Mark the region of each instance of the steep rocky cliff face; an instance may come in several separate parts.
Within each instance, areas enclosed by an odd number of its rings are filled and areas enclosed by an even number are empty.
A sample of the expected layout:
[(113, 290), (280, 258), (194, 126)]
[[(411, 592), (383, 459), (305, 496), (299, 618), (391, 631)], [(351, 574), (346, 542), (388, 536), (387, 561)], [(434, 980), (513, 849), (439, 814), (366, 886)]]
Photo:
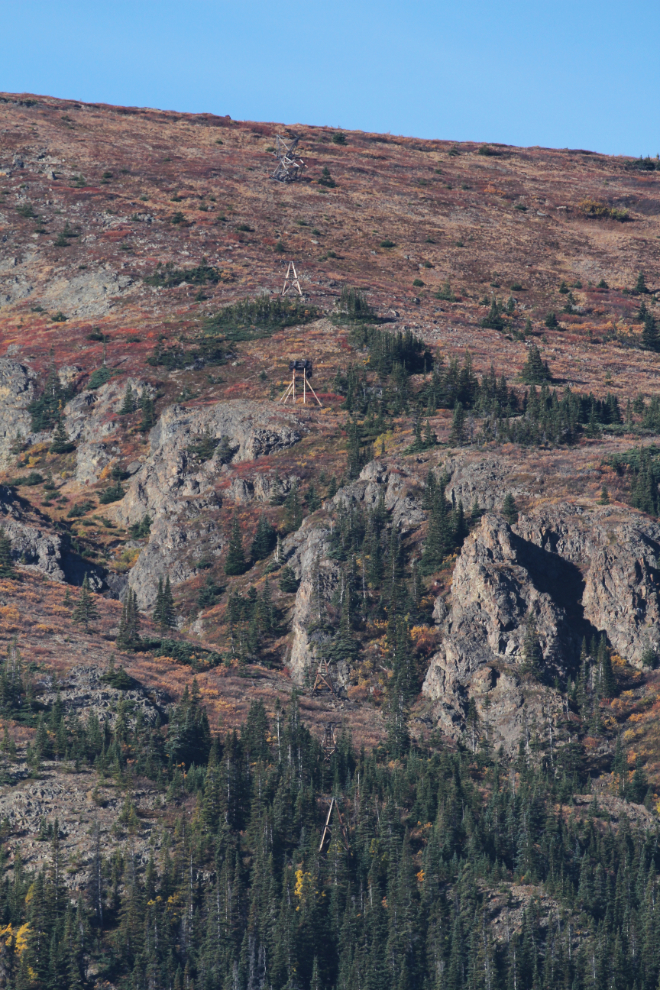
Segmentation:
[[(463, 547), (454, 570), (449, 596), (437, 600), (434, 612), (442, 634), (442, 648), (432, 657), (422, 692), (436, 703), (434, 713), (447, 733), (461, 735), (470, 697), (482, 702), (485, 694), (502, 738), (512, 745), (516, 743), (524, 723), (517, 717), (507, 725), (507, 710), (524, 704), (519, 684), (526, 668), (525, 641), (534, 633), (542, 650), (542, 674), (547, 683), (577, 676), (581, 640), (603, 632), (619, 654), (641, 667), (643, 651), (658, 648), (658, 585), (656, 555), (660, 531), (655, 523), (608, 506), (584, 508), (566, 503), (546, 505), (522, 516), (512, 528), (496, 515), (486, 514)], [(551, 707), (558, 707), (557, 695)]]
[[(195, 574), (193, 554), (219, 556), (225, 544), (226, 536), (211, 515), (213, 508), (223, 501), (217, 487), (227, 473), (230, 465), (251, 461), (288, 448), (300, 441), (304, 427), (299, 418), (267, 404), (235, 400), (192, 409), (175, 406), (166, 408), (149, 436), (149, 452), (128, 483), (126, 496), (112, 508), (112, 516), (123, 525), (139, 523), (147, 514), (153, 522), (148, 545), (140, 554), (128, 580), (142, 608), (152, 607), (159, 577), (169, 576), (172, 584), (179, 584)], [(195, 445), (208, 438), (214, 446), (203, 460), (195, 453)]]
[(585, 619), (597, 629), (605, 631), (614, 648), (631, 662), (640, 665), (643, 652), (647, 649), (657, 650), (660, 646), (659, 558), (660, 546), (660, 527), (640, 513), (633, 513), (618, 506), (600, 506), (584, 508), (565, 503), (560, 505), (541, 506), (537, 512), (524, 515), (515, 529), (519, 534), (537, 546), (579, 567), (585, 577), (581, 601)]
[(31, 417), (26, 408), (35, 397), (35, 373), (25, 365), (8, 358), (2, 358), (0, 362), (0, 464), (5, 468), (12, 459), (11, 448), (17, 437), (30, 438), (32, 431)]

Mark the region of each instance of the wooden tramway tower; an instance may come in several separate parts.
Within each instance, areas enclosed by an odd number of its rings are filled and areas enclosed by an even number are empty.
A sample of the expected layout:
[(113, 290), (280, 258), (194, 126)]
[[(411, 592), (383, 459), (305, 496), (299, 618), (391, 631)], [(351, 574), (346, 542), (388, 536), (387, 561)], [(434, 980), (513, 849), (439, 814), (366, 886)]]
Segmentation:
[[(312, 387), (309, 379), (312, 375), (313, 368), (311, 360), (291, 360), (289, 363), (289, 369), (292, 373), (292, 379), (280, 401), (284, 405), (290, 398), (295, 406), (297, 401), (296, 392), (296, 388), (297, 380), (302, 386), (302, 403), (307, 405), (307, 392), (309, 391), (320, 408), (322, 408), (322, 404)], [(301, 380), (297, 376), (301, 376)]]
[(333, 695), (336, 694), (331, 676), (330, 667), (327, 661), (323, 659), (319, 662), (312, 691), (312, 695), (319, 691), (324, 687), (330, 690)]
[(336, 752), (337, 746), (337, 727), (339, 723), (331, 722), (327, 722), (325, 726), (325, 731), (322, 745), (324, 753), (324, 762), (330, 762), (332, 755)]
[(274, 154), (278, 162), (274, 172), (272, 173), (271, 178), (282, 182), (291, 182), (296, 180), (300, 177), (305, 166), (303, 160), (296, 154), (296, 150), (299, 140), (299, 136), (288, 142), (287, 142), (280, 137), (280, 135), (276, 135), (276, 149)]
[(302, 298), (303, 294), (297, 274), (294, 262), (290, 260), (287, 270), (281, 295), (286, 297), (291, 291), (294, 295), (297, 291), (298, 296)]
[(350, 846), (347, 833), (337, 800), (332, 796), (319, 847), (319, 853), (323, 852), (326, 842), (329, 844), (332, 838), (332, 828), (331, 823), (333, 811), (335, 809), (338, 820), (344, 846), (347, 852), (350, 850)]

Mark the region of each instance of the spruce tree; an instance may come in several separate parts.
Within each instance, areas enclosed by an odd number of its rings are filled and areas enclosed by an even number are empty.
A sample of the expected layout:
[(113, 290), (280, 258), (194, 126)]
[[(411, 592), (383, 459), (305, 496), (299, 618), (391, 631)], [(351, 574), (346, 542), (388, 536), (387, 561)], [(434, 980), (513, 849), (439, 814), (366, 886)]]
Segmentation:
[(88, 632), (89, 623), (98, 618), (98, 610), (95, 602), (90, 590), (88, 575), (86, 571), (83, 581), (78, 599), (74, 606), (72, 613), (72, 621), (83, 626)]
[(156, 598), (152, 614), (153, 621), (159, 625), (160, 625), (161, 619), (163, 612), (163, 579), (161, 575), (158, 580), (158, 584)]
[(228, 576), (234, 576), (243, 574), (248, 569), (249, 565), (245, 558), (240, 527), (237, 516), (234, 516), (232, 526), (224, 568), (225, 572)]
[(152, 428), (155, 420), (154, 401), (149, 395), (145, 389), (140, 397), (140, 407), (142, 415), (139, 431), (146, 432)]
[(512, 493), (508, 492), (505, 496), (502, 506), (501, 512), (506, 521), (511, 525), (515, 524), (518, 520), (518, 513), (516, 504)]
[(275, 548), (277, 543), (277, 532), (263, 514), (259, 518), (256, 531), (251, 546), (251, 556), (254, 561), (262, 560), (269, 556)]
[(136, 411), (137, 402), (130, 383), (128, 381), (121, 406), (119, 411), (119, 415), (129, 415)]
[(15, 578), (16, 574), (11, 552), (12, 548), (11, 540), (7, 535), (4, 527), (0, 527), (0, 578)]
[(523, 643), (523, 665), (522, 669), (526, 672), (538, 676), (541, 672), (543, 664), (543, 655), (537, 631), (535, 619), (531, 611), (526, 619), (525, 628), (525, 635)]
[(176, 627), (176, 615), (173, 597), (169, 574), (166, 579), (163, 591), (163, 602), (162, 609), (161, 630), (163, 630)]
[(176, 627), (176, 616), (169, 575), (168, 575), (165, 581), (159, 577), (157, 594), (152, 616), (154, 620), (158, 625), (162, 636), (168, 631), (166, 630)]
[(603, 485), (598, 502), (598, 504), (603, 505), (609, 505), (610, 503), (609, 491), (605, 485)]
[(612, 698), (616, 692), (616, 682), (612, 665), (610, 649), (608, 649), (605, 634), (602, 634), (599, 645), (597, 658), (600, 670), (601, 686), (601, 693), (603, 697)]
[(642, 334), (642, 344), (645, 349), (650, 351), (657, 352), (660, 348), (660, 335), (658, 331), (656, 322), (651, 313), (647, 311), (644, 318), (644, 326)]
[(75, 446), (69, 439), (64, 423), (63, 418), (60, 418), (57, 423), (49, 449), (50, 453), (61, 454), (69, 453), (74, 450)]
[(548, 363), (543, 361), (538, 348), (535, 344), (531, 344), (528, 351), (527, 359), (521, 373), (521, 378), (524, 383), (529, 384), (542, 384), (551, 380), (551, 375), (549, 370)]
[(647, 294), (649, 290), (646, 285), (644, 273), (640, 271), (637, 278), (634, 291), (639, 294)]
[(461, 402), (457, 402), (454, 409), (452, 424), (448, 440), (449, 445), (459, 446), (463, 445), (466, 439), (465, 420), (465, 412)]
[(133, 650), (140, 643), (139, 628), (140, 621), (136, 594), (132, 589), (128, 588), (124, 599), (122, 611), (116, 643), (119, 648), (125, 650)]

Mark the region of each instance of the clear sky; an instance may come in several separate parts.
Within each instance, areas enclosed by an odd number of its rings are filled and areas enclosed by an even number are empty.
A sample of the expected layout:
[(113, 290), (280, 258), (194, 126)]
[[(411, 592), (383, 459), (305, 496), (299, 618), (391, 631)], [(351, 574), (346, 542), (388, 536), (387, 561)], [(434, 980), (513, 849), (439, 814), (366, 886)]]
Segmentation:
[(453, 0), (331, 0), (270, 0), (198, 0), (194, 4), (169, 0), (21, 0), (5, 1), (0, 22), (0, 90), (43, 94), (86, 101), (222, 114), (241, 119), (314, 124), (434, 138), (576, 148), (636, 156), (660, 153), (660, 3), (656, 0), (499, 0)]

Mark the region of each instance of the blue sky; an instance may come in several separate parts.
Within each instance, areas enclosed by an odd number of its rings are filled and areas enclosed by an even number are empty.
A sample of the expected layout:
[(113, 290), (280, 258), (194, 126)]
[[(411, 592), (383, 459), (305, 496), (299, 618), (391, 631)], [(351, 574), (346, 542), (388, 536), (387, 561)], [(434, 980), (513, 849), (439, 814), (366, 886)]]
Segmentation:
[(497, 141), (509, 144), (580, 148), (615, 154), (643, 155), (660, 153), (660, 5), (657, 0), (545, 2), (454, 2), (419, 0), (400, 2), (289, 0), (285, 2), (199, 0), (194, 4), (147, 0), (99, 2), (23, 0), (4, 5), (0, 35), (0, 90), (36, 93), (88, 101), (230, 115), (234, 118), (312, 124), (456, 140)]

